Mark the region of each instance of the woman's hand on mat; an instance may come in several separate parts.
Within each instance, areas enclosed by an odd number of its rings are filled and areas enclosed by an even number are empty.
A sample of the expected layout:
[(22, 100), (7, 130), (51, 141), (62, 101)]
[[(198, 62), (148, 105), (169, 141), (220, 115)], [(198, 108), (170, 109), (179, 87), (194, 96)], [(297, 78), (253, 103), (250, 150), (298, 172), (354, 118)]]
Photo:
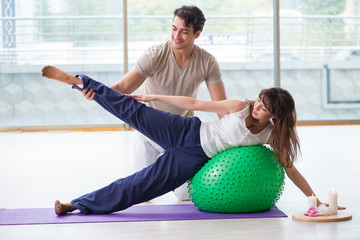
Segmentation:
[(345, 210), (346, 208), (347, 207), (339, 206), (338, 205), (338, 210)]
[[(323, 204), (324, 205), (327, 207), (329, 207), (329, 203), (325, 203), (321, 202), (318, 200), (318, 207)], [(345, 210), (346, 208), (347, 207), (339, 206), (338, 205), (338, 210)]]
[(90, 101), (94, 99), (95, 97), (95, 92), (92, 92), (94, 91), (90, 88), (86, 88), (82, 90), (80, 90), (76, 89), (81, 92), (82, 92), (83, 96)]

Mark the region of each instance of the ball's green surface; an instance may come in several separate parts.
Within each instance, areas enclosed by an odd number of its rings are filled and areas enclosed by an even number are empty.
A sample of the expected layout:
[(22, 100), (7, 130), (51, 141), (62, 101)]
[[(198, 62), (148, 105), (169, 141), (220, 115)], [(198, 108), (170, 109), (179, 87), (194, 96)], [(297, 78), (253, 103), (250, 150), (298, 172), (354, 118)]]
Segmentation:
[(284, 170), (281, 164), (276, 161), (276, 157), (274, 152), (266, 147), (261, 145), (255, 146), (248, 146), (230, 149), (223, 152), (214, 157), (200, 169), (189, 182), (189, 193), (194, 204), (201, 210), (210, 212), (233, 213), (255, 212), (265, 210), (269, 208), (275, 204), (281, 196), (284, 185)]

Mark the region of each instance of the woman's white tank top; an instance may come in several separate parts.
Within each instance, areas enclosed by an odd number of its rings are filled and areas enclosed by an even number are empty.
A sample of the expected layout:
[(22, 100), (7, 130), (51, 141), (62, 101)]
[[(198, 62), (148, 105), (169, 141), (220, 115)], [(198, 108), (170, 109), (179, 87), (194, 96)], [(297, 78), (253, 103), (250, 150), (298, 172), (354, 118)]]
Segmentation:
[(200, 129), (200, 138), (202, 147), (207, 156), (211, 158), (221, 152), (228, 149), (240, 146), (244, 146), (261, 144), (265, 144), (268, 140), (273, 126), (269, 123), (264, 130), (257, 134), (252, 134), (246, 126), (245, 120), (249, 113), (249, 106), (247, 106), (242, 110), (236, 113), (226, 114), (222, 119), (217, 119), (207, 122), (202, 122)]

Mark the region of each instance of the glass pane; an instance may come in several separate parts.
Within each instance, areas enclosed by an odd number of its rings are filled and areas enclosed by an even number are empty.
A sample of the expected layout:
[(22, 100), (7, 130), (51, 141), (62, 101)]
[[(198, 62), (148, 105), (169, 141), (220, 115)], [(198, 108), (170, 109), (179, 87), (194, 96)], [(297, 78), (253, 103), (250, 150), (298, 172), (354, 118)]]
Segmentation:
[(283, 0), (280, 5), (281, 9), (280, 13), (281, 49), (282, 55), (290, 54), (295, 57), (296, 61), (286, 61), (281, 63), (281, 86), (288, 89), (293, 93), (297, 105), (298, 117), (299, 121), (328, 120), (358, 120), (360, 116), (360, 36), (360, 10), (358, 1), (352, 0), (315, 0), (287, 1)]
[(77, 0), (66, 0), (62, 1), (50, 0), (6, 0), (2, 0), (0, 28), (1, 33), (0, 48), (0, 127), (17, 126), (37, 126), (118, 123), (120, 122), (109, 114), (104, 114), (103, 110), (96, 103), (85, 101), (79, 93), (69, 90), (68, 86), (40, 77), (40, 71), (43, 65), (55, 65), (71, 73), (85, 73), (104, 82), (110, 84), (116, 79), (120, 79), (123, 74), (123, 36), (122, 1), (112, 0), (97, 1)]
[[(123, 34), (122, 1), (114, 0), (97, 1), (71, 0), (60, 1), (52, 0), (22, 0), (12, 1), (2, 1), (1, 29), (2, 33), (0, 59), (0, 127), (15, 126), (34, 126), (111, 124), (120, 122), (109, 114), (104, 114), (103, 110), (94, 103), (86, 101), (76, 91), (69, 91), (68, 86), (42, 78), (39, 73), (43, 65), (56, 65), (71, 73), (85, 73), (110, 85), (120, 80), (123, 75)], [(220, 2), (216, 0), (202, 1), (150, 1), (142, 0), (138, 1), (128, 0), (128, 8), (129, 70), (144, 50), (154, 44), (169, 40), (174, 9), (184, 4), (200, 6), (208, 20), (200, 37), (195, 43), (215, 56), (219, 62), (228, 97), (233, 98), (255, 98), (261, 88), (273, 86), (273, 66), (266, 61), (267, 55), (272, 53), (273, 42), (272, 29), (272, 1), (264, 0), (225, 0)], [(209, 95), (204, 83), (199, 90), (199, 98), (208, 99)], [(212, 118), (215, 116), (201, 115), (205, 118)], [(16, 13), (4, 9), (16, 9)]]

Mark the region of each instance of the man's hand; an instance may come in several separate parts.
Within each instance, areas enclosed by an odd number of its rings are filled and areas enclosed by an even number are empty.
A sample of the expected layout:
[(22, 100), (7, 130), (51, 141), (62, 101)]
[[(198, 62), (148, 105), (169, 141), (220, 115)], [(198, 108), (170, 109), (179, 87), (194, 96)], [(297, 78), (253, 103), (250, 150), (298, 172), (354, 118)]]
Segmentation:
[(90, 101), (93, 100), (94, 100), (96, 93), (94, 92), (93, 91), (91, 88), (86, 88), (82, 90), (76, 89), (81, 92), (82, 92), (83, 96)]

